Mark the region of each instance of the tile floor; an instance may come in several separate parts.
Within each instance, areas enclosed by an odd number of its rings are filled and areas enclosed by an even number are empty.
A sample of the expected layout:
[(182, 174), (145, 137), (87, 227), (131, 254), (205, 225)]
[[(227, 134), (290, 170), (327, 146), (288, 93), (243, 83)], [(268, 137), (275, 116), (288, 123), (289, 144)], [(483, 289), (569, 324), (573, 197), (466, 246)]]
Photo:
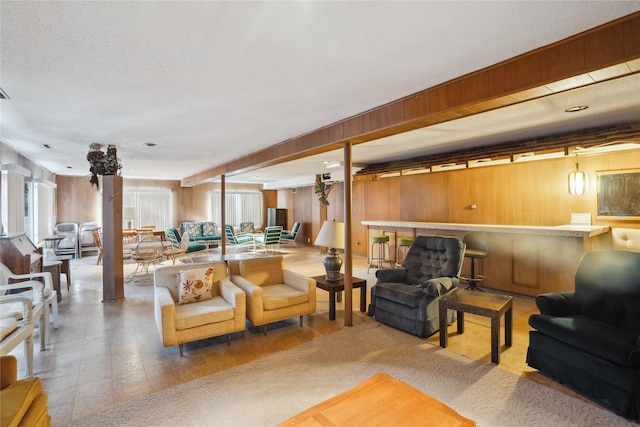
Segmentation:
[[(71, 261), (71, 287), (69, 292), (63, 284), (62, 300), (59, 305), (60, 329), (52, 329), (51, 345), (42, 353), (36, 345), (34, 374), (42, 379), (44, 388), (49, 396), (49, 409), (54, 426), (138, 397), (193, 380), (335, 332), (344, 326), (344, 304), (338, 303), (336, 321), (328, 320), (328, 292), (318, 289), (316, 314), (304, 318), (303, 327), (299, 327), (298, 318), (270, 325), (266, 337), (261, 329), (249, 328), (243, 336), (239, 333), (233, 334), (231, 346), (227, 345), (225, 336), (184, 344), (185, 357), (180, 358), (177, 346), (164, 349), (158, 335), (153, 314), (153, 289), (151, 276), (139, 276), (125, 283), (125, 300), (119, 303), (102, 303), (102, 265), (96, 265), (97, 255)], [(567, 392), (564, 388), (543, 377), (526, 365), (525, 360), (529, 329), (527, 322), (529, 314), (536, 311), (532, 298), (518, 296), (514, 301), (514, 330), (512, 347), (502, 347), (500, 368)], [(450, 328), (449, 349), (490, 364), (490, 336), (488, 319), (467, 315), (464, 335), (456, 336), (454, 324)], [(322, 253), (314, 247), (282, 247), (286, 267), (310, 276), (323, 274)], [(374, 274), (366, 274), (367, 262), (364, 257), (355, 257), (353, 271), (356, 276), (367, 279), (369, 289), (375, 282)], [(353, 324), (376, 321), (359, 312), (359, 289), (353, 293)], [(125, 276), (135, 270), (135, 264), (125, 261)], [(426, 340), (439, 346), (439, 335), (435, 334)], [(22, 347), (13, 352), (21, 363)]]

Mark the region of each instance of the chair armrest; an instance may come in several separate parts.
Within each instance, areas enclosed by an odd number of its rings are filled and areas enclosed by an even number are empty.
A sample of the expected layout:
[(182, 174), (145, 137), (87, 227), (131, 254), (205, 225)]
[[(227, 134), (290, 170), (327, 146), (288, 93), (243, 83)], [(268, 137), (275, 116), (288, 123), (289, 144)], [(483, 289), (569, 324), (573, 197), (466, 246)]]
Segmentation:
[(17, 360), (14, 356), (10, 355), (0, 356), (0, 389), (4, 389), (17, 381)]
[(235, 312), (235, 323), (236, 329), (244, 330), (244, 327), (246, 319), (246, 295), (242, 289), (235, 285), (232, 281), (227, 278), (223, 278), (220, 282), (220, 294), (227, 302), (234, 306)]
[(405, 283), (407, 275), (407, 269), (378, 269), (375, 275), (379, 282)]
[(246, 300), (244, 291), (233, 283), (230, 279), (226, 278), (220, 279), (220, 293), (223, 299), (236, 308), (236, 310), (244, 309), (246, 305), (245, 299)]
[(284, 284), (285, 284), (301, 291), (310, 294), (314, 293), (316, 285), (315, 279), (310, 278), (303, 275), (299, 273), (294, 272), (290, 270), (283, 270), (283, 274)]
[(20, 274), (13, 274), (9, 275), (9, 279), (28, 279), (32, 280), (38, 278), (44, 279), (44, 283), (46, 287), (53, 290), (52, 280), (52, 276), (50, 272), (40, 272), (42, 273)]
[(459, 286), (459, 279), (454, 277), (437, 277), (439, 278), (434, 278), (427, 281), (422, 284), (423, 292), (428, 295), (434, 297), (438, 297), (443, 295), (451, 291)]
[(245, 292), (246, 298), (247, 316), (251, 321), (260, 323), (263, 318), (263, 291), (262, 287), (258, 286), (239, 275), (232, 275), (230, 279), (237, 286)]
[(157, 326), (165, 346), (169, 346), (177, 344), (176, 331), (176, 311), (175, 304), (176, 304), (171, 295), (169, 289), (161, 286), (155, 286), (155, 317)]
[(556, 316), (560, 316), (575, 315), (580, 313), (582, 306), (582, 297), (574, 292), (559, 292), (557, 293), (549, 293), (538, 295), (535, 301), (539, 309), (541, 314)]
[[(18, 303), (22, 303), (24, 307), (23, 310), (23, 319), (28, 323), (32, 323), (33, 319), (32, 311), (33, 309), (33, 301), (29, 298), (25, 296), (15, 294), (17, 295), (8, 295), (0, 296), (0, 305), (5, 304)], [(6, 317), (6, 313), (4, 313), (2, 317)], [(0, 310), (1, 314), (3, 310)]]
[[(18, 289), (33, 288), (33, 304), (40, 303), (44, 302), (44, 284), (39, 281), (31, 280), (29, 281), (21, 282), (3, 285), (0, 285), (1, 290)], [(50, 277), (50, 273), (48, 273)]]
[(283, 270), (283, 279), (285, 284), (301, 291), (307, 293), (308, 297), (309, 306), (312, 311), (315, 311), (316, 307), (316, 280), (312, 278), (307, 277), (301, 274), (288, 270)]

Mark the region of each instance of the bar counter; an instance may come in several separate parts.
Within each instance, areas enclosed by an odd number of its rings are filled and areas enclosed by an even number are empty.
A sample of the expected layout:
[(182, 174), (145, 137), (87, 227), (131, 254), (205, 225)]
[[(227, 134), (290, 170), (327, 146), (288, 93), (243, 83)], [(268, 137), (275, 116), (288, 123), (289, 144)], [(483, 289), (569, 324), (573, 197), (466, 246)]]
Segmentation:
[[(462, 239), (466, 231), (483, 231), (487, 233), (489, 242), (489, 256), (482, 262), (476, 262), (476, 270), (488, 278), (478, 286), (519, 294), (533, 296), (547, 292), (574, 291), (574, 274), (581, 256), (587, 251), (610, 247), (610, 226), (576, 226), (570, 225), (546, 226), (443, 223), (400, 221), (380, 221), (366, 220), (361, 223), (368, 227), (369, 237), (375, 234), (386, 234), (390, 235), (391, 257), (395, 261), (395, 242), (398, 237), (424, 235), (449, 235)], [(469, 272), (469, 259), (464, 259), (463, 276)]]

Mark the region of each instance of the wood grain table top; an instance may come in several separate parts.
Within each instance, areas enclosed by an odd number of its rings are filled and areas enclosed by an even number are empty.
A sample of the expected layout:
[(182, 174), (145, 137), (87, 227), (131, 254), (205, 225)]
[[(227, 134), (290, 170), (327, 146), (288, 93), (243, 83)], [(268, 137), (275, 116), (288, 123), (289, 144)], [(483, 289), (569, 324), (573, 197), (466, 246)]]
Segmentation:
[(278, 426), (321, 426), (325, 427), (338, 426), (404, 426), (421, 427), (477, 426), (475, 422), (462, 416), (451, 408), (419, 390), (384, 373), (379, 373), (370, 379), (347, 391), (310, 408), (283, 422)]

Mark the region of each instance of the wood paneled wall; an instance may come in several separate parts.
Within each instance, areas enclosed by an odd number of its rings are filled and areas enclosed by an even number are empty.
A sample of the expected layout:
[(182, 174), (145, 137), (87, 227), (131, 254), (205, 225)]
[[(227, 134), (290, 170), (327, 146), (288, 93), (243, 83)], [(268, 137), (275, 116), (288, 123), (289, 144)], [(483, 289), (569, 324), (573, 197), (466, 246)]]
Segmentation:
[[(369, 244), (367, 230), (360, 222), (364, 220), (391, 220), (486, 224), (555, 226), (569, 223), (571, 212), (591, 212), (594, 223), (617, 227), (640, 228), (640, 221), (597, 218), (596, 189), (592, 188), (589, 194), (584, 196), (570, 196), (567, 189), (567, 176), (575, 167), (573, 158), (566, 157), (558, 159), (526, 162), (380, 179), (376, 181), (354, 181), (353, 186), (353, 246), (355, 254), (366, 255)], [(289, 222), (299, 221), (303, 224), (299, 242), (313, 242), (324, 220), (344, 221), (344, 185), (336, 182), (328, 198), (330, 205), (325, 208), (321, 206), (311, 186), (298, 188), (294, 195), (289, 190), (265, 191), (265, 207), (287, 208)], [(70, 221), (82, 222), (96, 220), (94, 212), (100, 208), (100, 195), (84, 178), (70, 177), (58, 177), (57, 201), (59, 206), (57, 222)], [(207, 193), (217, 184), (205, 184), (187, 188), (179, 187), (179, 181), (125, 180), (125, 186), (172, 188), (175, 198), (177, 224), (188, 219), (209, 219)], [(603, 155), (580, 157), (580, 168), (590, 173), (594, 186), (597, 171), (638, 168), (640, 164), (640, 149)], [(285, 197), (278, 192), (288, 192), (286, 206), (278, 206), (278, 201)], [(229, 188), (245, 188), (229, 184)]]

